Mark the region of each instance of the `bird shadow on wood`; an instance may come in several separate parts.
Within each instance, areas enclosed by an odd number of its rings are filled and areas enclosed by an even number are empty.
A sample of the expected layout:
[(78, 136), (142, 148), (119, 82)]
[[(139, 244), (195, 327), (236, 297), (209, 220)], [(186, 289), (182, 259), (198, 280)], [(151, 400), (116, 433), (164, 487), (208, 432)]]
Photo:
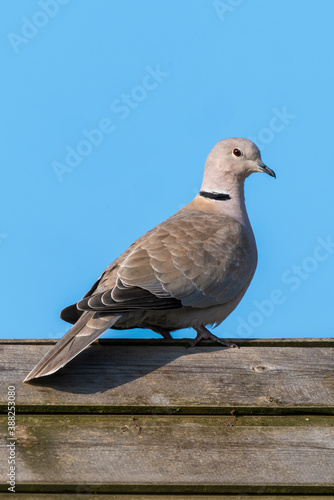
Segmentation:
[[(142, 378), (159, 369), (160, 371), (159, 377), (161, 382), (160, 389), (164, 384), (173, 383), (176, 371), (181, 376), (184, 365), (179, 372), (176, 366), (170, 365), (181, 357), (203, 353), (203, 348), (206, 352), (229, 349), (226, 347), (215, 345), (211, 342), (204, 342), (199, 346), (187, 349), (187, 342), (173, 346), (167, 341), (161, 340), (161, 346), (151, 345), (94, 345), (86, 349), (64, 367), (54, 374), (29, 381), (32, 386), (50, 388), (57, 391), (75, 394), (94, 394), (108, 391)], [(191, 364), (196, 366), (196, 360)]]

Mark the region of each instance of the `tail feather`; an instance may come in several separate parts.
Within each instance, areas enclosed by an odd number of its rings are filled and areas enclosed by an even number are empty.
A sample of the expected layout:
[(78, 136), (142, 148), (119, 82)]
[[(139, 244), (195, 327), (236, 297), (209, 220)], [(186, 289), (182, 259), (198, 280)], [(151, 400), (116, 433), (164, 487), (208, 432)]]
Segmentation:
[(119, 315), (102, 317), (97, 313), (88, 311), (84, 313), (68, 332), (58, 341), (56, 345), (52, 347), (27, 376), (24, 380), (24, 383), (32, 379), (51, 374), (55, 372), (66, 364), (101, 335), (105, 331), (113, 325), (120, 317)]

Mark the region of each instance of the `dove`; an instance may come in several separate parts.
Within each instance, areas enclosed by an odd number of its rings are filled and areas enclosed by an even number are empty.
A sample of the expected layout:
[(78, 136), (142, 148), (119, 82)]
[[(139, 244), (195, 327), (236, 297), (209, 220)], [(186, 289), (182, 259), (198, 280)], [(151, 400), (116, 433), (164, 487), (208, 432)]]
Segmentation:
[(140, 237), (106, 269), (87, 294), (78, 302), (63, 309), (60, 316), (64, 320), (73, 324), (69, 331), (53, 346), (26, 377), (25, 381), (54, 373), (65, 365), (109, 328), (117, 330), (137, 328), (150, 329), (166, 339), (172, 339), (170, 332), (190, 327), (196, 331), (196, 338), (189, 343), (194, 346), (203, 339), (210, 339), (222, 345), (231, 345), (210, 332), (206, 326), (217, 326), (234, 310), (244, 295), (254, 275), (257, 265), (257, 249), (255, 239), (246, 210), (244, 194), (244, 181), (253, 172), (264, 172), (275, 178), (275, 173), (263, 163), (259, 149), (253, 142), (244, 138), (223, 139), (213, 147), (206, 160), (202, 185), (199, 194), (189, 203), (169, 218)]

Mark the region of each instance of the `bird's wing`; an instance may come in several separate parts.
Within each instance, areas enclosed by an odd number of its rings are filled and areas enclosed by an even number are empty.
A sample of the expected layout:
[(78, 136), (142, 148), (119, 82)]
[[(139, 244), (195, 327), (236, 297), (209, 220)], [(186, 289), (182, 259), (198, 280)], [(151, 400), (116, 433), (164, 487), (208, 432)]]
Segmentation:
[(167, 309), (181, 307), (189, 307), (204, 308), (228, 302), (240, 292), (254, 273), (256, 265), (256, 247), (253, 247), (248, 234), (242, 225), (230, 217), (194, 211), (181, 211), (157, 226), (138, 240), (106, 270), (102, 276), (95, 292), (78, 303), (77, 307), (81, 310), (99, 311), (111, 314), (128, 312), (135, 309)]

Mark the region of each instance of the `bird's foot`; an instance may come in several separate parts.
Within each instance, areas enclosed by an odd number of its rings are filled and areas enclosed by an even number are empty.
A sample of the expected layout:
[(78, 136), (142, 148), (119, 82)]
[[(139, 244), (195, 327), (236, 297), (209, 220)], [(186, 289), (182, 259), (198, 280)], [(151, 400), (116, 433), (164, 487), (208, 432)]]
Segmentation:
[(206, 327), (202, 326), (200, 328), (196, 329), (197, 334), (196, 338), (192, 340), (188, 343), (187, 348), (192, 347), (196, 345), (203, 339), (211, 340), (227, 347), (239, 348), (236, 344), (234, 344), (227, 342), (211, 333)]

